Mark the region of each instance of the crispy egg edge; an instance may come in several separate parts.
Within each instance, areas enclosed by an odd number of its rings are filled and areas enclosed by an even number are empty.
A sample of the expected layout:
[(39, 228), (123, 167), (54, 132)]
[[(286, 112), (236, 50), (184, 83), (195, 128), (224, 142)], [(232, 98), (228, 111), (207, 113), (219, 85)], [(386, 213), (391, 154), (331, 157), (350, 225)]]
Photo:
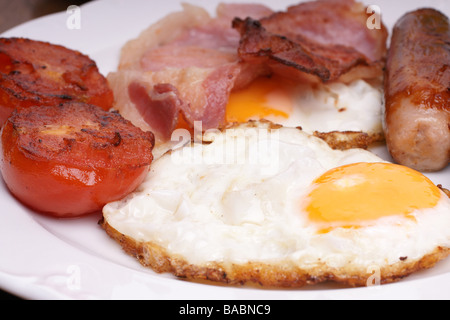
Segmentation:
[[(366, 286), (368, 280), (371, 275), (363, 268), (349, 266), (345, 268), (331, 268), (324, 263), (308, 268), (301, 268), (291, 261), (263, 262), (249, 262), (242, 264), (211, 262), (200, 264), (191, 264), (181, 256), (171, 254), (163, 247), (153, 242), (146, 242), (138, 241), (118, 231), (113, 227), (102, 217), (98, 223), (110, 237), (120, 244), (125, 253), (137, 259), (142, 266), (150, 268), (157, 273), (170, 273), (176, 277), (192, 281), (204, 281), (229, 285), (257, 285), (267, 288), (299, 288), (310, 285), (331, 281), (351, 287), (357, 287)], [(438, 262), (450, 255), (450, 248), (442, 247), (436, 247), (433, 251), (417, 260), (408, 259), (400, 256), (398, 262), (384, 267), (380, 271), (380, 284), (386, 284), (396, 282), (418, 271), (431, 268)], [(351, 149), (361, 145), (360, 139), (368, 139), (366, 134), (350, 133), (338, 133), (338, 142), (314, 135), (324, 141), (333, 149)], [(224, 126), (220, 131), (235, 128), (252, 128), (279, 129), (284, 127), (265, 120), (260, 121), (250, 121), (246, 123), (234, 123)], [(450, 191), (439, 185), (438, 186), (450, 199)], [(212, 142), (205, 138), (202, 143)], [(345, 141), (345, 147), (342, 147), (342, 141)], [(296, 129), (302, 130), (300, 126)]]

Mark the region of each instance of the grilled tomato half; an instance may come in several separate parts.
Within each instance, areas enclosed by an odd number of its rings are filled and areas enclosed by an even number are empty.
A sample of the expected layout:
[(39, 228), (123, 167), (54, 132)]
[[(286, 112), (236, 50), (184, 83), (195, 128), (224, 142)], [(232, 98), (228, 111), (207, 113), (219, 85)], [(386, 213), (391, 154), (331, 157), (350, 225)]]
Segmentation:
[(77, 101), (96, 105), (106, 110), (110, 109), (114, 101), (114, 97), (105, 77), (100, 73), (96, 63), (87, 56), (79, 52), (59, 45), (22, 38), (0, 38), (0, 127), (5, 122), (15, 108), (29, 107), (35, 105), (56, 105), (61, 103)]
[(155, 141), (153, 133), (143, 131), (117, 113), (104, 110), (97, 106), (79, 102), (72, 102), (53, 106), (35, 106), (14, 110), (2, 128), (0, 146), (1, 157), (0, 167), (3, 178), (11, 193), (24, 204), (39, 212), (58, 217), (75, 217), (100, 211), (105, 204), (122, 198), (131, 192), (142, 182), (149, 170), (153, 157), (152, 152)]

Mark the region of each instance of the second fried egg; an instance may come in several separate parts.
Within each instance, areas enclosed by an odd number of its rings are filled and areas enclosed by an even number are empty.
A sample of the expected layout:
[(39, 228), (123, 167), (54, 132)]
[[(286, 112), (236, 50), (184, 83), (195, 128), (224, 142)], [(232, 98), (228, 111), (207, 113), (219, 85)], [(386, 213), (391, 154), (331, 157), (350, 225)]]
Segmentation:
[(243, 89), (233, 91), (230, 95), (226, 111), (226, 121), (244, 123), (250, 120), (258, 120), (265, 119), (284, 126), (293, 127), (300, 127), (308, 133), (320, 132), (321, 133), (350, 131), (355, 132), (362, 132), (372, 136), (383, 136), (382, 121), (382, 109), (383, 103), (382, 90), (375, 85), (362, 80), (357, 80), (349, 84), (341, 83), (320, 84), (316, 83), (297, 83), (275, 75), (271, 77), (260, 77)]

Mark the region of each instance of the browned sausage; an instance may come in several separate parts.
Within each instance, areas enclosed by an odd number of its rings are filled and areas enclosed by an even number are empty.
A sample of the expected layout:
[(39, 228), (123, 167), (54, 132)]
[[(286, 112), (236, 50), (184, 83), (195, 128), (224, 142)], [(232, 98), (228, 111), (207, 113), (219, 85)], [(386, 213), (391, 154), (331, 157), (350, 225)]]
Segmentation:
[(387, 145), (392, 157), (399, 163), (421, 171), (437, 171), (446, 167), (450, 160), (450, 25), (448, 17), (436, 10), (426, 8), (405, 14), (396, 24), (394, 28), (386, 66), (385, 89), (385, 126)]

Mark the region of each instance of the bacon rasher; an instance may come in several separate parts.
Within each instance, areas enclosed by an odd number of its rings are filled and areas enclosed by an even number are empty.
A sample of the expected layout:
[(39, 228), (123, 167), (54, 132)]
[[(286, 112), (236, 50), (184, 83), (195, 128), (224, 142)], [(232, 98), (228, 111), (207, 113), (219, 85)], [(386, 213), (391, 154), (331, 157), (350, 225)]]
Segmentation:
[(172, 13), (147, 29), (136, 39), (132, 40), (123, 47), (118, 71), (108, 75), (108, 80), (115, 93), (116, 107), (122, 115), (143, 129), (153, 131), (158, 140), (167, 141), (183, 116), (183, 122), (192, 126), (195, 121), (202, 121), (202, 129), (217, 128), (225, 122), (225, 109), (231, 89), (244, 86), (265, 71), (265, 67), (242, 64), (237, 54), (240, 37), (238, 32), (232, 28), (231, 23), (235, 16), (255, 16), (259, 18), (272, 13), (270, 9), (262, 5), (236, 4), (220, 4), (217, 9), (217, 17), (211, 17), (204, 9), (190, 5), (184, 5), (184, 11)]
[(386, 42), (388, 33), (385, 26), (381, 24), (380, 29), (368, 29), (367, 24), (368, 17), (365, 7), (360, 3), (350, 0), (319, 0), (297, 4), (290, 7), (284, 12), (278, 12), (259, 20), (251, 18), (242, 19), (238, 18), (234, 19), (233, 25), (241, 34), (241, 40), (239, 48), (239, 55), (244, 62), (267, 64), (273, 72), (301, 79), (305, 78), (305, 74), (312, 75), (324, 82), (338, 80), (347, 82), (357, 79), (365, 78), (372, 79), (382, 74), (386, 52)]
[(207, 11), (199, 7), (185, 4), (182, 11), (170, 14), (141, 33), (139, 37), (129, 42), (123, 47), (118, 71), (108, 74), (108, 80), (115, 94), (116, 108), (126, 118), (143, 129), (152, 131), (158, 141), (167, 142), (173, 131), (180, 123), (192, 127), (195, 121), (202, 121), (202, 129), (217, 128), (225, 124), (225, 111), (231, 91), (241, 88), (260, 76), (275, 72), (303, 79), (310, 77), (324, 81), (348, 81), (358, 78), (381, 76), (386, 48), (386, 30), (369, 30), (366, 25), (367, 17), (366, 8), (352, 0), (320, 0), (301, 4), (289, 8), (287, 12), (275, 13), (265, 6), (256, 4), (220, 4), (217, 8), (216, 17), (211, 17)]

